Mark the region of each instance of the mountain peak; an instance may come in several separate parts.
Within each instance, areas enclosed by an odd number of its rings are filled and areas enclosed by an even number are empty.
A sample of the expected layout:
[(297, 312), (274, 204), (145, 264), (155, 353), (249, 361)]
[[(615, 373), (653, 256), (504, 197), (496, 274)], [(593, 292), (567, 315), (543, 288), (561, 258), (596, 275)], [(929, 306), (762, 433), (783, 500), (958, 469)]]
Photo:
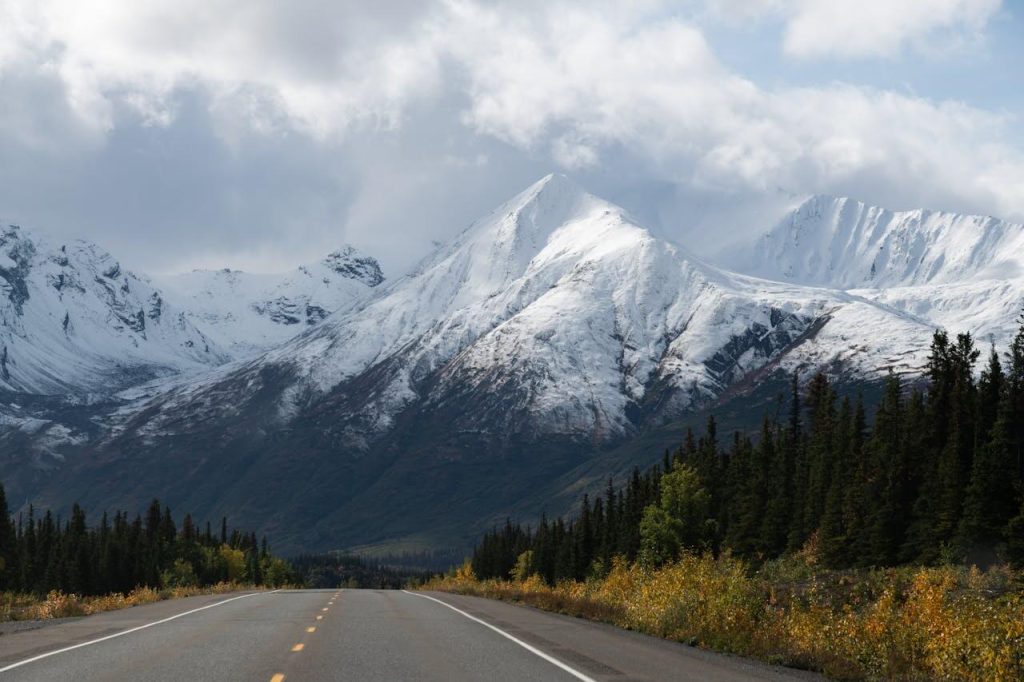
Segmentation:
[(567, 198), (574, 198), (587, 197), (596, 198), (580, 185), (563, 173), (549, 173), (529, 187), (525, 192), (535, 196), (552, 198), (556, 197)]
[(564, 192), (587, 193), (583, 189), (566, 175), (561, 173), (549, 173), (536, 182), (527, 189), (527, 192), (539, 193), (540, 192)]
[(375, 287), (385, 280), (384, 276), (377, 260), (371, 257), (362, 255), (358, 250), (348, 244), (340, 249), (330, 253), (322, 261), (330, 270), (347, 278), (359, 281), (370, 287)]

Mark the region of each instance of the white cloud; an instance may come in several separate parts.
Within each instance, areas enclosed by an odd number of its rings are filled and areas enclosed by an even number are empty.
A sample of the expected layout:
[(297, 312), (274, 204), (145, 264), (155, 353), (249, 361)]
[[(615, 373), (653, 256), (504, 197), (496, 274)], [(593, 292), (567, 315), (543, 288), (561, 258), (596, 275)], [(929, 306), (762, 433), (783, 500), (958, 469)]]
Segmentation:
[(979, 36), (1001, 8), (1001, 0), (704, 0), (703, 5), (714, 19), (737, 25), (768, 18), (777, 18), (783, 22), (783, 48), (786, 54), (800, 58), (868, 58), (895, 57), (908, 48), (921, 53), (945, 52)]
[(899, 54), (906, 45), (925, 51), (940, 49), (940, 45), (969, 38), (981, 32), (1000, 8), (1002, 0), (859, 0), (855, 1), (813, 0), (795, 0), (785, 10), (789, 15), (785, 32), (784, 48), (787, 53), (799, 57), (837, 56), (842, 57), (889, 57)]
[[(374, 127), (394, 127), (409, 100), (436, 90), (438, 74), (435, 53), (421, 42), (434, 39), (418, 25), (425, 11), (415, 2), (389, 0), (368, 5), (359, 1), (294, 3), (238, 0), (182, 0), (126, 3), (119, 0), (6, 0), (0, 8), (0, 45), (17, 46), (0, 49), (0, 72), (33, 59), (39, 71), (52, 71), (63, 81), (71, 107), (98, 131), (111, 128), (115, 100), (134, 106), (153, 122), (167, 121), (170, 96), (179, 87), (203, 87), (217, 100), (239, 101), (259, 92), (264, 104), (278, 105), (296, 128), (321, 137), (358, 123)], [(257, 126), (266, 122), (266, 117), (252, 112)]]
[[(1010, 131), (1019, 121), (965, 105), (837, 82), (814, 87), (767, 86), (742, 77), (721, 62), (699, 28), (661, 2), (630, 3), (523, 0), (503, 4), (468, 0), (300, 3), (247, 0), (165, 0), (131, 4), (116, 0), (0, 0), (0, 94), (19, 104), (0, 108), (0, 143), (57, 149), (68, 134), (114, 139), (129, 110), (136, 126), (172, 130), (177, 126), (213, 125), (217, 140), (207, 140), (202, 129), (183, 136), (198, 147), (182, 168), (212, 167), (226, 186), (203, 188), (227, 198), (205, 200), (222, 208), (195, 219), (236, 220), (235, 232), (255, 240), (245, 192), (260, 192), (261, 205), (272, 203), (274, 186), (289, 187), (291, 201), (280, 203), (290, 225), (343, 213), (352, 229), (385, 243), (409, 230), (407, 205), (429, 205), (431, 220), (461, 223), (476, 216), (457, 213), (443, 189), (446, 182), (477, 182), (495, 193), (515, 191), (527, 169), (554, 164), (591, 176), (602, 189), (637, 196), (636, 186), (675, 188), (674, 193), (713, 205), (754, 203), (769, 196), (833, 192), (910, 207), (916, 204), (1021, 217), (1024, 212), (1024, 155)], [(1000, 3), (995, 0), (932, 0), (927, 12), (910, 0), (843, 2), (799, 0), (758, 0), (738, 6), (747, 18), (772, 15), (784, 22), (785, 50), (796, 56), (893, 54), (907, 46), (920, 49), (943, 30), (964, 35), (982, 29)], [(245, 167), (253, 185), (235, 179), (234, 157), (268, 164)], [(725, 13), (737, 0), (717, 0), (716, 11)], [(305, 193), (299, 189), (315, 177), (323, 184)], [(51, 112), (66, 110), (68, 117), (50, 121)], [(306, 169), (301, 154), (317, 155)], [(325, 197), (335, 186), (344, 199)], [(197, 106), (208, 119), (194, 122)], [(141, 196), (139, 214), (150, 207)]]
[[(603, 148), (616, 147), (641, 156), (674, 181), (718, 191), (768, 192), (780, 187), (793, 192), (842, 192), (853, 181), (862, 187), (866, 178), (904, 188), (907, 198), (992, 207), (1004, 213), (1019, 215), (1024, 207), (1024, 158), (1008, 141), (1011, 119), (956, 103), (935, 103), (919, 97), (844, 84), (813, 88), (764, 88), (727, 70), (717, 59), (699, 31), (680, 21), (609, 21), (595, 13), (587, 14), (560, 6), (533, 15), (533, 22), (510, 32), (490, 29), (515, 25), (507, 10), (462, 6), (462, 13), (452, 25), (453, 53), (468, 74), (472, 96), (467, 119), (478, 130), (526, 148), (551, 147), (554, 158), (570, 169), (595, 164)], [(989, 170), (995, 166), (1003, 170), (997, 178)]]

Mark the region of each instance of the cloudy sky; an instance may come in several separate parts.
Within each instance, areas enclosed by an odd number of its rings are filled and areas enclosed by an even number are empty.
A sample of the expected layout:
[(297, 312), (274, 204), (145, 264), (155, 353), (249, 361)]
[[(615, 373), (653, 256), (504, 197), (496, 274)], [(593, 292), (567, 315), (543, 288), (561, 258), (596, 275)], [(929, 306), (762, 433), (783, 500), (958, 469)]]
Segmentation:
[(51, 234), (90, 237), (138, 269), (156, 272), (227, 266), (266, 271), (285, 270), (349, 242), (378, 257), (392, 276), (495, 205), (550, 171), (564, 172), (588, 189), (626, 207), (653, 229), (705, 255), (769, 226), (790, 204), (812, 193), (842, 194), (895, 208), (924, 206), (1024, 220), (1024, 3), (1017, 0), (633, 0), (629, 2), (534, 0), (474, 2), (470, 0), (0, 0), (0, 218)]

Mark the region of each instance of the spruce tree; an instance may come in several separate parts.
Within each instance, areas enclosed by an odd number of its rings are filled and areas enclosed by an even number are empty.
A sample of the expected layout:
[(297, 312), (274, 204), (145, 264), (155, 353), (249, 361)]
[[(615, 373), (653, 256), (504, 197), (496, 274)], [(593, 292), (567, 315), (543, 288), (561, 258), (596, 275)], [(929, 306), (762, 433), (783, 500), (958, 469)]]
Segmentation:
[(886, 566), (896, 563), (904, 540), (906, 525), (912, 503), (910, 488), (908, 453), (905, 444), (905, 424), (901, 381), (891, 372), (887, 378), (884, 396), (877, 412), (872, 437), (869, 443), (870, 460), (869, 487), (869, 499), (874, 500), (869, 518), (867, 553), (861, 564)]
[(1010, 520), (1019, 511), (1018, 492), (1015, 485), (1016, 463), (1012, 447), (1011, 405), (1006, 391), (988, 439), (977, 450), (974, 460), (969, 485), (965, 494), (964, 512), (959, 529), (959, 544), (968, 559), (978, 563), (987, 564), (995, 560), (997, 546), (1003, 539), (1003, 534)]
[(15, 528), (12, 522), (4, 488), (0, 484), (0, 591), (10, 590), (16, 585), (15, 581), (21, 575), (17, 561), (17, 549)]
[(845, 551), (849, 564), (859, 563), (868, 554), (867, 522), (868, 463), (865, 448), (867, 426), (865, 409), (862, 395), (858, 394), (850, 427), (849, 447), (847, 456), (849, 474), (843, 500), (843, 521), (847, 542)]
[(965, 491), (964, 482), (969, 481), (973, 464), (973, 450), (975, 443), (976, 390), (973, 373), (975, 363), (980, 353), (974, 349), (970, 334), (958, 334), (956, 345), (951, 347), (950, 357), (951, 361), (952, 385), (949, 403), (949, 437), (939, 457), (937, 472), (937, 507), (935, 517), (935, 536), (941, 545), (953, 544), (963, 510)]
[(943, 476), (948, 477), (948, 472), (943, 472), (943, 468), (951, 470), (957, 467), (948, 463), (940, 467), (940, 461), (950, 459), (948, 440), (954, 378), (955, 373), (948, 336), (945, 331), (939, 330), (934, 333), (927, 365), (928, 387), (927, 391), (926, 424), (927, 432), (918, 462), (920, 479), (912, 514), (912, 519), (902, 554), (909, 559), (925, 563), (932, 563), (938, 558), (942, 542), (942, 535), (939, 517), (945, 507), (948, 514), (949, 504), (940, 499), (944, 486)]
[(853, 414), (849, 398), (845, 397), (842, 402), (836, 424), (833, 447), (833, 464), (820, 527), (819, 539), (823, 561), (827, 566), (838, 567), (846, 565), (850, 559), (850, 545), (844, 511), (844, 498), (847, 489), (856, 483), (851, 473), (850, 455)]
[(804, 497), (803, 526), (802, 533), (805, 538), (819, 528), (824, 511), (825, 502), (830, 487), (833, 465), (836, 415), (835, 410), (835, 395), (826, 376), (822, 373), (817, 373), (808, 386), (807, 402), (810, 415), (806, 451), (806, 491)]
[(761, 440), (758, 447), (761, 451), (757, 457), (767, 465), (768, 475), (764, 515), (761, 523), (759, 545), (761, 551), (765, 556), (776, 557), (785, 550), (790, 521), (790, 511), (792, 507), (792, 468), (786, 447), (786, 437), (766, 419)]
[(803, 545), (806, 538), (805, 517), (805, 504), (808, 473), (805, 457), (802, 419), (801, 415), (802, 405), (800, 396), (799, 375), (795, 373), (792, 377), (788, 427), (783, 433), (780, 445), (783, 456), (783, 469), (785, 476), (784, 494), (788, 504), (788, 525), (785, 548), (790, 551), (796, 551)]
[(1007, 361), (1005, 382), (1006, 384), (1010, 430), (1009, 435), (1011, 452), (1017, 464), (1016, 484), (1019, 488), (1024, 489), (1024, 309), (1019, 318), (1019, 328), (1011, 343), (1006, 357)]

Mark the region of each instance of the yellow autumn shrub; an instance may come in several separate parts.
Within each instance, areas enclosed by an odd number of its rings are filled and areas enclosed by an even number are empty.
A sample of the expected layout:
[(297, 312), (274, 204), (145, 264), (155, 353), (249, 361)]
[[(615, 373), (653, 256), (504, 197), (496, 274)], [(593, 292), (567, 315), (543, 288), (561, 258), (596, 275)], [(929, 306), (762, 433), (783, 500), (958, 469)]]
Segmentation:
[(1019, 576), (1000, 566), (986, 573), (952, 567), (835, 572), (821, 571), (800, 557), (793, 569), (774, 562), (756, 573), (744, 562), (729, 556), (687, 555), (658, 569), (648, 569), (616, 559), (605, 577), (550, 586), (534, 575), (515, 582), (476, 579), (468, 569), (427, 584), (423, 587), (526, 603), (542, 608), (613, 623), (626, 628), (722, 651), (727, 651), (821, 671), (836, 679), (905, 680), (1024, 680), (1024, 599)]
[(185, 586), (157, 590), (149, 587), (139, 587), (126, 594), (118, 593), (88, 597), (51, 590), (43, 599), (32, 595), (6, 593), (0, 593), (0, 622), (11, 620), (40, 620), (82, 616), (166, 600), (206, 594), (218, 594), (240, 590), (261, 589), (250, 585), (228, 582), (223, 582), (207, 587)]

